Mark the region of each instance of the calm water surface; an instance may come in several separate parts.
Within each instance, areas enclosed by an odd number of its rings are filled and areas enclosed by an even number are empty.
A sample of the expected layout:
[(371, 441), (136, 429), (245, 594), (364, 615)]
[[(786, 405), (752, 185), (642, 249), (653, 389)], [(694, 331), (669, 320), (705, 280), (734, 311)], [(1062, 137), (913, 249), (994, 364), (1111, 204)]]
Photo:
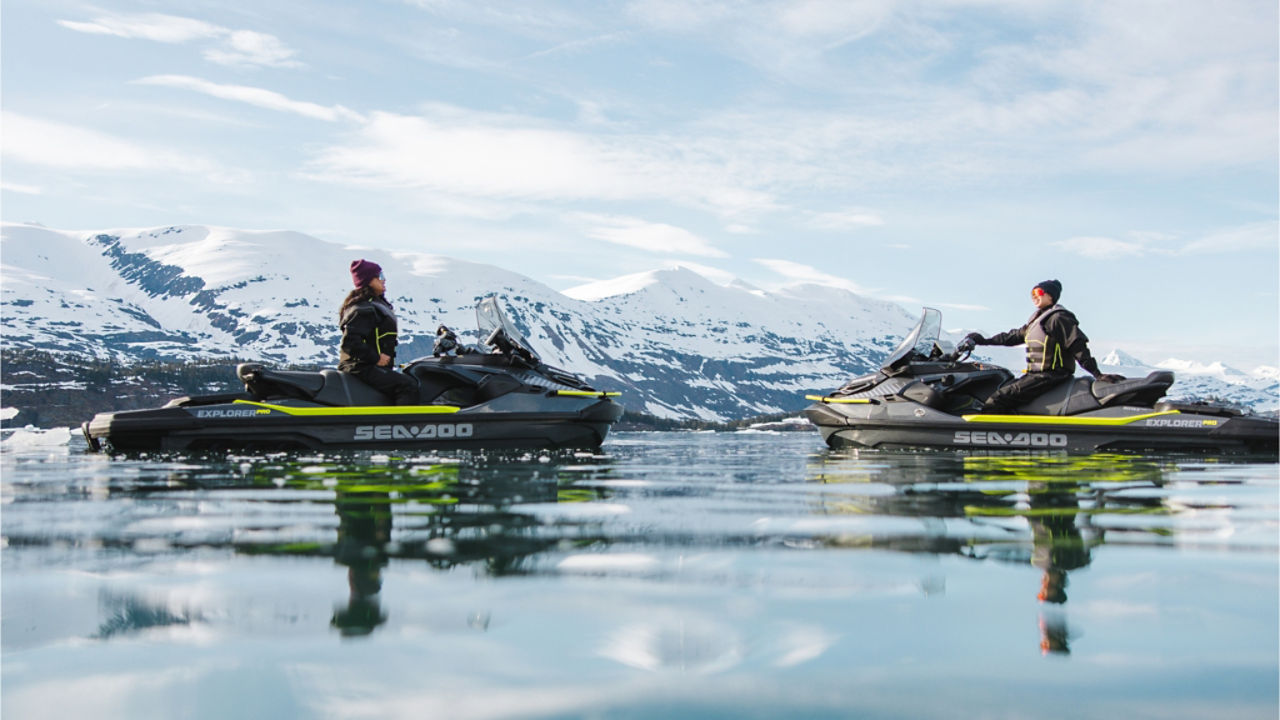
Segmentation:
[(1276, 718), (1278, 705), (1280, 496), (1275, 463), (1168, 456), (984, 456), (830, 452), (814, 433), (621, 433), (599, 452), (500, 457), (378, 454), (107, 457), (83, 453), (78, 437), (18, 432), (3, 444), (2, 709), (4, 718), (611, 718), (696, 717)]

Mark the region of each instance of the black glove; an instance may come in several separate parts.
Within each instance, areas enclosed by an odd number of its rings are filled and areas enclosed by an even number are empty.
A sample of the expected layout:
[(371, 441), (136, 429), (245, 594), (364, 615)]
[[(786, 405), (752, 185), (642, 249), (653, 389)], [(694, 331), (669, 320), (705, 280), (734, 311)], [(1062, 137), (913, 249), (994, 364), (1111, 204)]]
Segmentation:
[(1115, 374), (1102, 374), (1097, 379), (1098, 381), (1106, 383), (1116, 383), (1124, 381), (1126, 378), (1123, 376)]
[(986, 339), (981, 335), (975, 332), (967, 335), (961, 340), (956, 349), (960, 353), (972, 351), (975, 346), (981, 344), (986, 344)]

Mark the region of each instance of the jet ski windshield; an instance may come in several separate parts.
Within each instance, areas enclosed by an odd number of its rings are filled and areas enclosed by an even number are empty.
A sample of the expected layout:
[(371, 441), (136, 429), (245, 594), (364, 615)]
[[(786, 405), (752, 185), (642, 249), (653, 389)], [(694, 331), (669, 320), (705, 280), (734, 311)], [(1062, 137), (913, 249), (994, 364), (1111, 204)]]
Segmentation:
[(481, 300), (476, 307), (477, 324), (479, 336), (484, 344), (502, 353), (518, 355), (535, 364), (541, 363), (541, 359), (531, 347), (528, 341), (513, 325), (502, 310), (495, 295), (490, 295)]
[(938, 310), (926, 307), (914, 329), (906, 336), (900, 344), (888, 357), (882, 365), (882, 369), (888, 370), (896, 368), (908, 362), (914, 357), (929, 358), (939, 338), (941, 330), (941, 314)]

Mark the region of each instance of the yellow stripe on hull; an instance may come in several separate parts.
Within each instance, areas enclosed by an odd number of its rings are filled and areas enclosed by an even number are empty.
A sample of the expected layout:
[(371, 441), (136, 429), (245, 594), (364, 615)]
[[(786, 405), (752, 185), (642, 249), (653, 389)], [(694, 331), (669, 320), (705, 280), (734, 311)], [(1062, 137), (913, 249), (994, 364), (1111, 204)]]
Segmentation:
[(816, 401), (828, 404), (871, 404), (871, 400), (863, 398), (835, 398), (813, 395), (806, 395), (805, 399)]
[(1106, 418), (1096, 417), (1066, 416), (1008, 415), (984, 414), (973, 414), (961, 416), (965, 421), (976, 423), (991, 423), (1037, 425), (1079, 426), (1119, 426), (1150, 418), (1181, 414), (1176, 410), (1171, 410), (1124, 417), (1110, 417)]
[(457, 413), (461, 408), (454, 406), (435, 405), (417, 406), (360, 406), (338, 407), (292, 407), (239, 399), (234, 401), (235, 404), (249, 405), (271, 411), (275, 411), (295, 416), (330, 416), (334, 417), (345, 416), (381, 415), (429, 415)]
[(603, 398), (620, 396), (621, 392), (584, 391), (572, 390), (556, 390), (551, 393), (556, 396), (585, 397), (599, 397)]

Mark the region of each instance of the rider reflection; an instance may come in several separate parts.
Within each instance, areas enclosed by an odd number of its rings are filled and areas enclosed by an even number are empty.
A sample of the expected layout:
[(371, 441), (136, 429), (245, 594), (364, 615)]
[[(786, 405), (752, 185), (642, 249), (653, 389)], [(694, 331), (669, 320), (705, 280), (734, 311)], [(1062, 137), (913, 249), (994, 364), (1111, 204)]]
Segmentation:
[[(1047, 482), (1030, 482), (1027, 487), (1031, 507), (1028, 518), (1033, 537), (1032, 564), (1043, 571), (1040, 588), (1037, 597), (1040, 602), (1062, 607), (1067, 601), (1068, 572), (1087, 566), (1091, 560), (1090, 551), (1075, 520), (1079, 512), (1079, 502), (1076, 491), (1084, 486), (1077, 483)], [(1042, 653), (1070, 654), (1070, 633), (1065, 616), (1055, 612), (1041, 612), (1039, 620)]]
[(391, 536), (392, 518), (389, 493), (382, 491), (359, 491), (338, 489), (335, 504), (339, 517), (338, 540), (334, 550), (335, 562), (348, 567), (349, 598), (346, 605), (335, 609), (331, 624), (347, 637), (368, 635), (377, 627), (386, 622), (387, 618), (381, 607), (379, 597), (382, 582), (381, 571), (388, 563), (386, 548)]
[[(237, 547), (240, 552), (328, 558), (347, 569), (348, 600), (335, 606), (330, 625), (348, 637), (368, 636), (389, 620), (381, 599), (383, 572), (393, 558), (399, 561), (422, 561), (441, 571), (467, 564), (492, 577), (528, 574), (537, 555), (568, 546), (583, 548), (603, 541), (593, 524), (564, 521), (549, 525), (521, 506), (589, 502), (608, 498), (607, 489), (585, 485), (592, 477), (609, 475), (608, 463), (602, 463), (597, 473), (585, 471), (590, 462), (575, 456), (573, 471), (563, 473), (541, 460), (531, 463), (524, 457), (514, 461), (495, 454), (475, 466), (458, 463), (433, 464), (399, 463), (350, 465), (339, 463), (320, 466), (290, 461), (254, 468), (249, 479), (257, 487), (288, 488), (331, 495), (339, 520), (336, 541), (247, 542)], [(480, 629), (487, 627), (488, 610), (480, 609), (471, 614), (467, 625)], [(397, 537), (392, 543), (394, 506)]]

